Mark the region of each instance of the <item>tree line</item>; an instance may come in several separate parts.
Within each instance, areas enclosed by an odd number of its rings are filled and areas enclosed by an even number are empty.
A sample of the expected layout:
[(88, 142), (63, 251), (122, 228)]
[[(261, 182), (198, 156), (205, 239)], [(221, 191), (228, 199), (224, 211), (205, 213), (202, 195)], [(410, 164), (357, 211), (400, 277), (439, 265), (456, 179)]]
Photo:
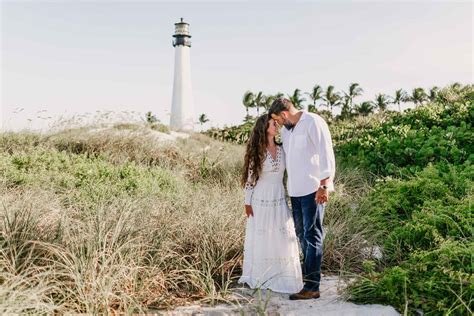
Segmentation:
[[(329, 85), (325, 90), (321, 85), (315, 84), (311, 91), (303, 92), (299, 89), (295, 89), (291, 94), (278, 93), (273, 95), (265, 95), (262, 91), (258, 92), (246, 91), (243, 96), (242, 104), (246, 109), (246, 115), (243, 121), (249, 121), (254, 119), (248, 110), (255, 109), (258, 116), (262, 110), (267, 111), (275, 99), (285, 96), (292, 102), (297, 109), (305, 109), (310, 112), (323, 114), (334, 118), (334, 109), (341, 108), (340, 114), (335, 117), (337, 119), (345, 119), (360, 115), (366, 116), (376, 111), (382, 112), (387, 111), (390, 105), (395, 105), (401, 113), (401, 103), (413, 102), (416, 106), (428, 101), (435, 101), (438, 95), (440, 89), (435, 86), (426, 91), (420, 87), (415, 88), (410, 92), (400, 89), (396, 90), (392, 96), (381, 93), (377, 94), (373, 100), (367, 100), (357, 103), (353, 100), (362, 95), (364, 91), (358, 83), (351, 83), (346, 91), (336, 91), (334, 85)], [(452, 88), (459, 88), (462, 84), (454, 83)]]

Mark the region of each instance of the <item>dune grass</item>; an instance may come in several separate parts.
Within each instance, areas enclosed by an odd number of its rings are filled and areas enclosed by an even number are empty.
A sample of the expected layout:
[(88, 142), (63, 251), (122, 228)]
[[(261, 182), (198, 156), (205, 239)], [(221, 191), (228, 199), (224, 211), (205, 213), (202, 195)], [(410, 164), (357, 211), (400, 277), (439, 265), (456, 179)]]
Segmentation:
[[(49, 313), (78, 312), (82, 313), (145, 312), (150, 309), (165, 309), (194, 300), (210, 303), (228, 301), (230, 292), (241, 272), (245, 226), (242, 190), (239, 185), (243, 153), (243, 146), (220, 142), (199, 134), (172, 142), (159, 142), (155, 131), (146, 125), (123, 124), (106, 129), (78, 128), (50, 134), (41, 134), (25, 132), (0, 134), (0, 234), (0, 313)], [(363, 195), (370, 187), (364, 175), (355, 169), (341, 173), (325, 219), (326, 232), (324, 270), (331, 273), (346, 270), (357, 271), (366, 256), (362, 250), (372, 246), (369, 232), (361, 223), (359, 204)]]

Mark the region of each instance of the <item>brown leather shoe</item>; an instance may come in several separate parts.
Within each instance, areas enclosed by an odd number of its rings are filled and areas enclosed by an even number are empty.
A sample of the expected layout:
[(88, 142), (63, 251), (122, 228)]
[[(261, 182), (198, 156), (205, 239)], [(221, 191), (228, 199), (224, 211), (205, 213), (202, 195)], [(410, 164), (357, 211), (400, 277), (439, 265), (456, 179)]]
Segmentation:
[(296, 300), (311, 299), (315, 299), (320, 297), (320, 292), (318, 291), (309, 291), (302, 289), (299, 293), (291, 294), (289, 297), (290, 300)]

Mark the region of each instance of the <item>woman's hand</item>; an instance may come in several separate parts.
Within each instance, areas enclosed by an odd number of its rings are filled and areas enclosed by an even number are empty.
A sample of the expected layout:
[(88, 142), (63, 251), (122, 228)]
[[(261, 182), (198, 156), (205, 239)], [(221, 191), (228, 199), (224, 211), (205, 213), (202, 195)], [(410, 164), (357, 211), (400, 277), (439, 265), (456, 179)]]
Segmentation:
[(247, 217), (253, 216), (254, 214), (253, 215), (253, 210), (251, 205), (245, 205), (245, 212)]

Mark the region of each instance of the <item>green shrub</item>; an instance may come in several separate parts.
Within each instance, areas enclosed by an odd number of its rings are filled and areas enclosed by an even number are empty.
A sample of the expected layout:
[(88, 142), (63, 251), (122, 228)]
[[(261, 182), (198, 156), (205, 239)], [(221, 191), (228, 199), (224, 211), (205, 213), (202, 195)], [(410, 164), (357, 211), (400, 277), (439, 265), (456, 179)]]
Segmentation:
[(222, 141), (231, 142), (239, 144), (245, 144), (248, 140), (253, 127), (254, 123), (251, 121), (238, 126), (234, 126), (226, 127), (221, 129), (215, 128), (210, 129), (205, 132), (205, 134), (215, 139)]
[(383, 259), (377, 262), (376, 270), (369, 270), (359, 278), (357, 282), (351, 286), (352, 299), (359, 302), (381, 302), (390, 304), (402, 310), (406, 310), (413, 314), (415, 309), (420, 309), (429, 314), (444, 314), (463, 315), (472, 309), (472, 300), (474, 293), (471, 260), (474, 244), (472, 238), (472, 227), (474, 227), (474, 217), (472, 217), (474, 168), (471, 164), (457, 166), (429, 166), (407, 180), (393, 179), (389, 178), (377, 184), (364, 207), (368, 208), (365, 226), (370, 224), (379, 235), (379, 244), (383, 246)]
[(352, 300), (361, 303), (378, 303), (390, 304), (410, 315), (416, 315), (415, 310), (420, 309), (427, 315), (468, 315), (472, 313), (473, 304), (474, 282), (471, 259), (474, 251), (474, 242), (465, 243), (449, 239), (440, 243), (437, 248), (430, 250), (420, 250), (410, 253), (407, 260), (398, 265), (385, 268), (382, 272), (373, 272), (366, 274), (350, 286)]
[(361, 206), (366, 209), (365, 226), (371, 226), (383, 253), (383, 259), (364, 263), (365, 270), (349, 288), (352, 299), (357, 302), (390, 304), (407, 314), (414, 315), (418, 309), (427, 315), (465, 315), (472, 314), (474, 298), (474, 285), (472, 259), (474, 251), (473, 233), (474, 219), (472, 215), (474, 170), (474, 152), (472, 124), (474, 116), (473, 97), (473, 86), (466, 86), (458, 89), (450, 88), (442, 90), (436, 102), (429, 103), (403, 113), (389, 113), (380, 120), (356, 121), (354, 125), (366, 128), (355, 128), (346, 122), (336, 133), (336, 153), (343, 164), (361, 167), (385, 178), (378, 178), (373, 190)]
[(468, 86), (455, 102), (441, 101), (429, 103), (406, 111), (402, 114), (393, 112), (386, 117), (386, 121), (382, 123), (374, 123), (347, 129), (337, 133), (335, 153), (345, 163), (364, 167), (375, 174), (400, 176), (411, 175), (422, 169), (429, 163), (439, 163), (462, 164), (467, 161), (474, 162), (474, 133), (472, 123), (474, 119), (474, 106), (469, 93), (473, 88)]

